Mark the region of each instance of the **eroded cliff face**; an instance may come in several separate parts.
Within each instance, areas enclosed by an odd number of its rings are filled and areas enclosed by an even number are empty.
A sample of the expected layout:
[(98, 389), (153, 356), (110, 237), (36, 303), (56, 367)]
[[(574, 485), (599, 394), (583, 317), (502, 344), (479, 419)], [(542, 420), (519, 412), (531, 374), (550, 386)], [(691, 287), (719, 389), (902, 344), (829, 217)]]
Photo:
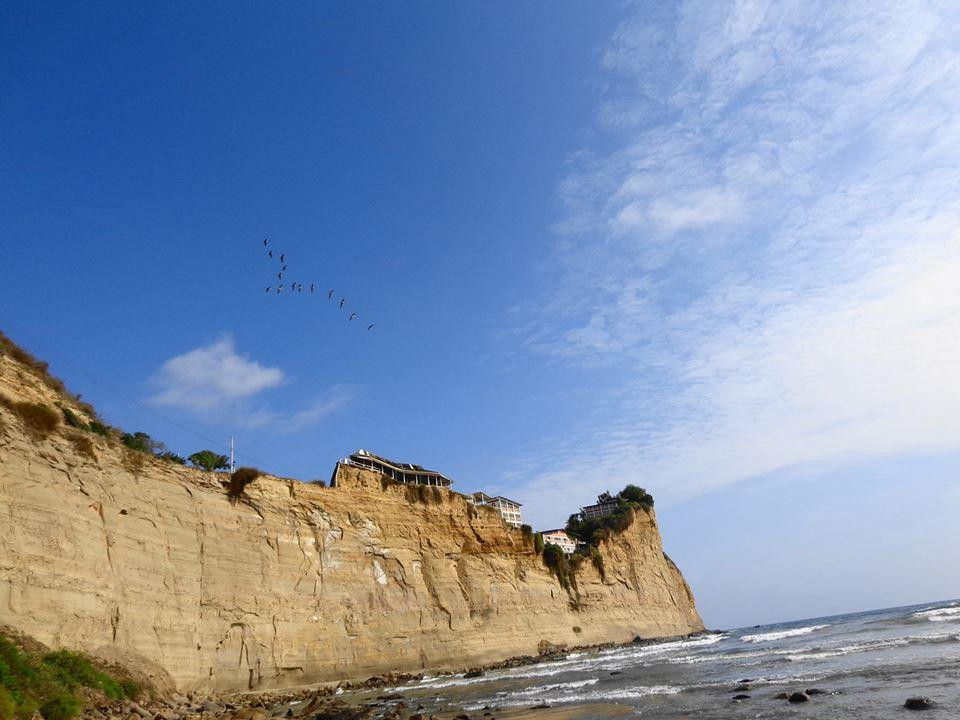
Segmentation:
[[(140, 661), (167, 673), (180, 689), (228, 690), (279, 687), (317, 681), (364, 677), (387, 670), (414, 671), (474, 665), (537, 652), (540, 642), (575, 645), (685, 634), (703, 629), (689, 587), (662, 549), (654, 514), (640, 512), (629, 530), (603, 546), (605, 579), (587, 562), (577, 575), (579, 598), (563, 590), (520, 531), (507, 526), (494, 509), (470, 507), (462, 496), (443, 490), (441, 503), (409, 502), (404, 486), (382, 487), (379, 474), (355, 468), (345, 468), (335, 489), (261, 476), (237, 505), (229, 502), (219, 476), (130, 453), (92, 434), (93, 458), (79, 451), (66, 428), (41, 441), (31, 437), (10, 410), (0, 405), (0, 620), (49, 644)], [(8, 398), (64, 402), (8, 357), (0, 357), (0, 393)]]

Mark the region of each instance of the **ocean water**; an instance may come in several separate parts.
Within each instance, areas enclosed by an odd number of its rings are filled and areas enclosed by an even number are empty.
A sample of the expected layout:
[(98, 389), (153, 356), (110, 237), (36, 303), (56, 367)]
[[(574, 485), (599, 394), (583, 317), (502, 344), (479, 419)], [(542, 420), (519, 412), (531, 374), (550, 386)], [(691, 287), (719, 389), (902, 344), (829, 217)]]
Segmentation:
[[(453, 709), (462, 709), (473, 717), (511, 717), (544, 703), (552, 707), (535, 711), (536, 716), (592, 719), (635, 716), (654, 718), (767, 718), (790, 717), (841, 718), (890, 718), (914, 714), (901, 708), (907, 696), (926, 695), (938, 702), (939, 708), (923, 713), (924, 717), (960, 717), (960, 600), (880, 610), (712, 633), (685, 640), (573, 653), (559, 659), (523, 667), (489, 672), (478, 679), (459, 676), (426, 677), (420, 682), (374, 693), (402, 693), (411, 710), (422, 704), (427, 712), (447, 714)], [(812, 696), (810, 702), (796, 705), (775, 698), (776, 694), (810, 688), (822, 689), (826, 694)], [(750, 699), (732, 701), (735, 686), (748, 684)]]

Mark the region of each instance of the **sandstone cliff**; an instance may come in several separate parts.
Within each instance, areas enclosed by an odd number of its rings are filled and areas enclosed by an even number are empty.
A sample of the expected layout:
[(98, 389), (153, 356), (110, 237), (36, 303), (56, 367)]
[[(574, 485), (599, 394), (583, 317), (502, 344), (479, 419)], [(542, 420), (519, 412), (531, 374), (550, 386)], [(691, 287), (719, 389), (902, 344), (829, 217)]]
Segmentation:
[[(169, 675), (178, 687), (225, 690), (274, 687), (365, 676), (392, 669), (414, 671), (481, 664), (521, 654), (535, 654), (541, 641), (573, 645), (685, 634), (703, 629), (688, 585), (662, 550), (654, 514), (640, 512), (630, 529), (603, 546), (605, 579), (587, 562), (578, 574), (579, 599), (563, 591), (519, 530), (508, 527), (493, 509), (469, 507), (462, 496), (443, 490), (441, 503), (408, 502), (404, 486), (383, 488), (376, 473), (348, 467), (335, 489), (261, 476), (238, 504), (229, 503), (219, 476), (139, 455), (95, 435), (63, 426), (43, 440), (29, 434), (15, 414), (0, 402), (0, 620), (53, 646), (73, 647), (108, 656), (132, 658)], [(9, 356), (0, 356), (0, 394), (8, 399), (70, 404)]]

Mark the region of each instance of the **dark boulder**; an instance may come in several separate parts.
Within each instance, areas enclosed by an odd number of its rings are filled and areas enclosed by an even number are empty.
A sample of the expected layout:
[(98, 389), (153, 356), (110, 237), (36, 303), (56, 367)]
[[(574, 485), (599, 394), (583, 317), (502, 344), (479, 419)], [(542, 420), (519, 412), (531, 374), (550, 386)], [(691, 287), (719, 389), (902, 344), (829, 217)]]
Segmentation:
[(830, 694), (826, 691), (821, 689), (815, 688), (809, 688), (804, 691), (808, 696)]
[(924, 710), (933, 708), (936, 704), (934, 701), (926, 697), (917, 697), (908, 698), (903, 705), (906, 709), (915, 710)]
[(483, 670), (479, 668), (475, 668), (470, 670), (469, 670), (464, 674), (464, 678), (472, 678), (481, 677), (485, 674)]
[(732, 700), (737, 701), (748, 699), (751, 697), (750, 695), (741, 693), (742, 694), (733, 695)]
[(751, 690), (750, 684), (745, 683), (741, 683), (734, 688), (732, 692), (745, 692)]
[(794, 692), (789, 696), (788, 701), (791, 703), (799, 703), (808, 702), (809, 698), (807, 694), (803, 692)]
[(790, 695), (790, 694), (785, 692), (781, 692), (776, 695), (775, 694), (775, 699), (785, 700), (789, 699)]

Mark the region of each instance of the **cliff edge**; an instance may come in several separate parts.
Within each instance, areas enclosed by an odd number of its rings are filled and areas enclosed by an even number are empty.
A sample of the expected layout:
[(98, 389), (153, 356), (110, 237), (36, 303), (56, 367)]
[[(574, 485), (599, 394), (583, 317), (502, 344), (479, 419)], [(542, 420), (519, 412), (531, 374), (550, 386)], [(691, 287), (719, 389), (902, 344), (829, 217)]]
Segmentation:
[(13, 409), (16, 403), (38, 403), (89, 420), (83, 408), (8, 354), (0, 356), (0, 621), (55, 647), (69, 647), (137, 664), (182, 689), (225, 690), (271, 688), (365, 676), (390, 670), (419, 671), (482, 664), (537, 651), (541, 642), (576, 645), (686, 634), (704, 629), (688, 585), (663, 551), (654, 513), (639, 511), (629, 529), (602, 545), (604, 576), (589, 562), (577, 574), (577, 592), (563, 590), (522, 532), (506, 525), (494, 509), (470, 506), (463, 496), (444, 490), (428, 503), (412, 499), (404, 486), (384, 486), (374, 471), (343, 466), (334, 489), (265, 475), (249, 486), (239, 503), (229, 502), (220, 474), (194, 470), (133, 451), (103, 437), (61, 424), (50, 432), (36, 431)]

